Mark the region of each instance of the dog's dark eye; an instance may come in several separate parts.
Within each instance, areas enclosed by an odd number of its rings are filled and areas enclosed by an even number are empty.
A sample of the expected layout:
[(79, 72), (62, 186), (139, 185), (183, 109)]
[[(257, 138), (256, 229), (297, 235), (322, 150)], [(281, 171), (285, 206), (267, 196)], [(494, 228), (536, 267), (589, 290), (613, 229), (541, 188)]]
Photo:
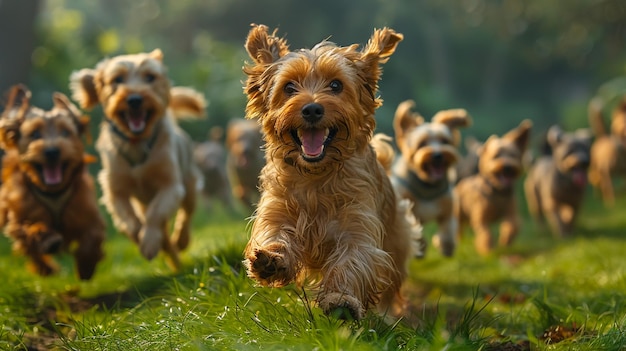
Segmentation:
[(60, 131), (60, 135), (63, 137), (69, 137), (71, 134), (69, 130), (65, 129), (61, 129)]
[(113, 83), (119, 84), (124, 82), (124, 76), (122, 75), (117, 75), (119, 76), (115, 76), (112, 81), (113, 81)]
[(291, 83), (287, 83), (284, 88), (284, 92), (289, 95), (292, 95), (296, 93), (297, 91), (296, 87), (294, 83), (290, 82)]
[(35, 140), (40, 139), (42, 136), (40, 131), (39, 130), (35, 130), (29, 134), (30, 139)]
[(343, 89), (343, 85), (340, 81), (336, 80), (334, 80), (330, 82), (329, 86), (332, 92), (338, 94), (336, 93), (340, 93)]
[(156, 76), (155, 75), (151, 73), (147, 73), (144, 77), (144, 80), (149, 83), (153, 82), (156, 78)]

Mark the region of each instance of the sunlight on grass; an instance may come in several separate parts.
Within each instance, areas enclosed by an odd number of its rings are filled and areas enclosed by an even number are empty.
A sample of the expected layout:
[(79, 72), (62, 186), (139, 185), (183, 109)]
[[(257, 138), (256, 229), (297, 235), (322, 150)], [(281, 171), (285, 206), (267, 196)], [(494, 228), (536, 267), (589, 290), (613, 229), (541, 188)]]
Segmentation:
[[(192, 245), (182, 256), (183, 267), (179, 273), (171, 272), (161, 255), (150, 262), (142, 258), (136, 246), (120, 234), (110, 233), (105, 247), (106, 255), (91, 281), (81, 282), (75, 277), (71, 256), (60, 256), (61, 272), (54, 277), (42, 278), (26, 272), (24, 257), (11, 255), (8, 241), (0, 241), (0, 277), (10, 283), (0, 291), (0, 348), (53, 347), (69, 350), (281, 350), (287, 348), (291, 350), (431, 350), (496, 350), (507, 345), (520, 349), (546, 349), (619, 350), (625, 342), (626, 308), (624, 301), (626, 262), (623, 258), (626, 247), (622, 232), (626, 225), (626, 217), (604, 209), (593, 197), (585, 206), (580, 230), (574, 237), (564, 240), (555, 239), (541, 226), (525, 221), (521, 234), (513, 247), (499, 250), (487, 259), (474, 253), (471, 231), (464, 236), (454, 257), (447, 259), (431, 247), (424, 259), (412, 261), (406, 292), (411, 304), (409, 317), (392, 325), (386, 324), (382, 318), (373, 314), (359, 322), (345, 322), (324, 315), (315, 305), (313, 293), (294, 286), (281, 289), (259, 288), (246, 276), (241, 263), (248, 228), (247, 215), (204, 204), (195, 215)], [(559, 325), (571, 338), (548, 346), (543, 339), (547, 330), (558, 330)], [(620, 198), (615, 209), (626, 209), (626, 199)], [(425, 234), (430, 237), (436, 228), (426, 225)]]

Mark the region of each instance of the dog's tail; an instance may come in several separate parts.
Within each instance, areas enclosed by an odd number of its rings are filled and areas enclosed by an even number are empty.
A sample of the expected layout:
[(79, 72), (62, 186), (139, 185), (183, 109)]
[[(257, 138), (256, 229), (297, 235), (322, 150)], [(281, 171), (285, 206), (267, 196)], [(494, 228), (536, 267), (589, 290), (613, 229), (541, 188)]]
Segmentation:
[(381, 133), (377, 133), (372, 139), (370, 143), (376, 153), (376, 157), (378, 161), (383, 167), (388, 174), (391, 170), (392, 165), (395, 158), (395, 150), (391, 144), (392, 138), (385, 134)]
[(170, 99), (169, 106), (173, 112), (176, 119), (188, 118), (206, 118), (206, 112), (207, 102), (203, 94), (191, 88), (185, 87), (172, 87), (170, 90)]
[(607, 131), (606, 127), (604, 123), (602, 111), (604, 107), (604, 104), (601, 98), (597, 97), (593, 97), (589, 103), (588, 108), (588, 114), (589, 124), (593, 133), (597, 137), (607, 135)]

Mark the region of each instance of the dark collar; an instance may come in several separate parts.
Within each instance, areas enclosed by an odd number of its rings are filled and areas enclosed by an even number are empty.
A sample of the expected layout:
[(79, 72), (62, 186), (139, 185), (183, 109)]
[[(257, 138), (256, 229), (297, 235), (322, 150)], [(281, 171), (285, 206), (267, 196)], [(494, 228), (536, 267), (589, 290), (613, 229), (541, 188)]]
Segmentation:
[(508, 188), (502, 189), (496, 187), (493, 183), (492, 184), (488, 178), (479, 173), (479, 174), (476, 175), (482, 178), (489, 189), (489, 192), (487, 192), (483, 191), (483, 195), (489, 196), (490, 195), (497, 195), (505, 197), (513, 195), (514, 185)]
[(133, 138), (129, 137), (116, 127), (114, 123), (106, 117), (105, 120), (108, 124), (110, 129), (120, 142), (116, 143), (116, 149), (124, 159), (128, 162), (131, 167), (134, 167), (143, 163), (147, 160), (151, 149), (154, 145), (159, 134), (163, 121), (159, 121), (155, 126), (152, 133), (149, 138), (145, 139), (141, 138)]
[(440, 197), (450, 191), (450, 184), (447, 176), (442, 180), (435, 183), (428, 183), (421, 180), (412, 170), (407, 170), (405, 178), (393, 173), (391, 177), (393, 181), (407, 189), (416, 199), (427, 200), (432, 200)]

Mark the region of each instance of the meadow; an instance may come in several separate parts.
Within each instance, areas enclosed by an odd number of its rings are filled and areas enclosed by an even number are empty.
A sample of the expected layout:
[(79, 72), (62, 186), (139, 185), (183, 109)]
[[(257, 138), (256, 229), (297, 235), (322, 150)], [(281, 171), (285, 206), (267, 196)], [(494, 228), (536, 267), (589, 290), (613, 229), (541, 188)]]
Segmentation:
[[(81, 282), (75, 276), (70, 255), (59, 256), (62, 268), (58, 275), (45, 278), (30, 274), (25, 267), (25, 258), (11, 254), (9, 240), (0, 237), (0, 328), (0, 349), (9, 350), (399, 350), (626, 350), (626, 196), (618, 197), (616, 207), (606, 210), (590, 189), (575, 236), (564, 240), (555, 239), (545, 228), (529, 220), (522, 198), (518, 197), (523, 218), (523, 229), (512, 247), (498, 250), (489, 258), (481, 258), (474, 253), (471, 231), (466, 232), (454, 257), (446, 258), (430, 246), (425, 259), (411, 261), (406, 293), (411, 302), (407, 318), (391, 325), (372, 313), (360, 322), (339, 320), (323, 314), (315, 305), (313, 293), (297, 286), (275, 289), (257, 287), (246, 275), (241, 264), (243, 248), (248, 237), (248, 223), (243, 212), (226, 211), (217, 204), (210, 206), (204, 203), (195, 215), (192, 245), (183, 255), (183, 270), (173, 274), (161, 256), (150, 262), (141, 257), (136, 246), (120, 234), (110, 229), (105, 247), (106, 257), (99, 265), (91, 281)], [(430, 238), (435, 228), (426, 224), (425, 232)]]

